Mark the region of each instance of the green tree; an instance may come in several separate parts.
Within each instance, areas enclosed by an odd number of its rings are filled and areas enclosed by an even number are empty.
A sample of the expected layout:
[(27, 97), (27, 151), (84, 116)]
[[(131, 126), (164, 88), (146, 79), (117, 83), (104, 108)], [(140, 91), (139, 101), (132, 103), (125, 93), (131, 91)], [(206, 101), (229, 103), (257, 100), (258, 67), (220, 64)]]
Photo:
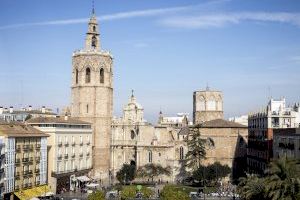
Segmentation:
[(300, 168), (299, 161), (293, 160), (287, 160), (284, 158), (271, 162), (270, 166), (266, 172), (267, 176), (265, 179), (266, 191), (268, 195), (268, 197), (272, 199), (273, 200), (277, 199), (288, 200), (293, 200), (300, 199)]
[(94, 192), (88, 195), (88, 200), (105, 200), (105, 196), (104, 192), (100, 191), (95, 191), (97, 192)]
[(125, 184), (132, 181), (133, 180), (134, 180), (136, 173), (136, 169), (135, 165), (125, 164), (123, 164), (122, 168), (117, 172), (116, 177), (121, 184)]
[(137, 176), (143, 178), (148, 177), (149, 179), (150, 177), (153, 182), (154, 178), (159, 176), (164, 175), (170, 176), (171, 174), (171, 168), (170, 166), (164, 167), (163, 168), (160, 164), (156, 164), (150, 163), (138, 168), (137, 172)]
[(204, 180), (209, 182), (210, 183), (217, 180), (221, 178), (223, 178), (229, 175), (231, 171), (231, 168), (227, 165), (222, 165), (218, 162), (216, 162), (212, 164), (207, 166), (203, 166), (201, 165), (198, 169), (193, 172), (193, 178), (198, 181), (200, 182)]
[(201, 138), (201, 134), (199, 129), (191, 129), (189, 134), (186, 140), (188, 148), (188, 151), (186, 155), (187, 165), (189, 167), (193, 169), (194, 171), (201, 167), (201, 161), (206, 158), (206, 148), (210, 146), (214, 146), (214, 141), (210, 138), (206, 138), (208, 139)]

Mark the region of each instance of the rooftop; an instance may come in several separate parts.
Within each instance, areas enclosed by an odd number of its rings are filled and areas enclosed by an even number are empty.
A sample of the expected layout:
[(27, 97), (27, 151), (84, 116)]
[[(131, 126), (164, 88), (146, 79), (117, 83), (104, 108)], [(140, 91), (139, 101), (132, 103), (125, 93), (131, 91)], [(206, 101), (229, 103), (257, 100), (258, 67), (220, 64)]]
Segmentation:
[(234, 122), (225, 120), (223, 119), (214, 119), (216, 120), (207, 121), (196, 125), (193, 127), (202, 128), (247, 128), (247, 126)]
[(54, 124), (75, 124), (90, 125), (90, 123), (88, 122), (83, 121), (76, 118), (66, 117), (36, 117), (38, 118), (33, 118), (28, 120), (27, 123), (30, 124), (43, 124), (47, 123)]
[(48, 135), (29, 125), (23, 124), (25, 123), (15, 122), (6, 122), (2, 120), (0, 122), (0, 135), (4, 135), (10, 137), (47, 137)]

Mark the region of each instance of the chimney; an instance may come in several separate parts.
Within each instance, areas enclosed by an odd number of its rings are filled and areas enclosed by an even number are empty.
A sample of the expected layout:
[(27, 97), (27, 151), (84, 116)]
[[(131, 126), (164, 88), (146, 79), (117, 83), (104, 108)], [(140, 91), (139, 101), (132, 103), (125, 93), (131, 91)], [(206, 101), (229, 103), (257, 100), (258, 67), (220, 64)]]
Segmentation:
[(1, 105), (0, 110), (0, 114), (3, 114), (3, 107)]
[(9, 111), (11, 113), (13, 113), (13, 106), (10, 106)]
[(28, 111), (32, 111), (32, 106), (30, 104), (28, 107)]
[(46, 111), (46, 110), (45, 106), (42, 106), (42, 113), (45, 113)]

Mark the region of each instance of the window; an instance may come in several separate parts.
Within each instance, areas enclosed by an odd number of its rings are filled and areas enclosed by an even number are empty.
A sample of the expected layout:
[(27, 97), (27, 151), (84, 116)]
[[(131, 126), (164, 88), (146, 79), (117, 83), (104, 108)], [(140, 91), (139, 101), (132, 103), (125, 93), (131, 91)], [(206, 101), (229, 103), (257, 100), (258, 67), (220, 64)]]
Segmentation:
[(92, 45), (91, 43), (92, 47), (92, 48), (96, 48), (96, 46), (97, 40), (95, 34), (92, 38)]
[(77, 68), (75, 73), (76, 73), (75, 77), (76, 75), (75, 80), (76, 78), (76, 84), (78, 84), (78, 73), (79, 73)]
[(183, 160), (184, 158), (184, 151), (183, 147), (180, 147), (180, 160)]
[(102, 67), (100, 70), (100, 83), (104, 83), (104, 70)]
[(152, 163), (152, 151), (149, 151), (148, 155), (148, 159), (149, 163)]
[(89, 105), (87, 103), (86, 108), (86, 113), (90, 112), (89, 111)]
[(90, 68), (86, 68), (86, 74), (85, 81), (86, 83), (90, 83), (91, 79), (91, 72)]
[(96, 26), (93, 26), (93, 32), (96, 32)]
[(135, 134), (133, 130), (131, 130), (131, 139), (134, 139), (135, 138)]

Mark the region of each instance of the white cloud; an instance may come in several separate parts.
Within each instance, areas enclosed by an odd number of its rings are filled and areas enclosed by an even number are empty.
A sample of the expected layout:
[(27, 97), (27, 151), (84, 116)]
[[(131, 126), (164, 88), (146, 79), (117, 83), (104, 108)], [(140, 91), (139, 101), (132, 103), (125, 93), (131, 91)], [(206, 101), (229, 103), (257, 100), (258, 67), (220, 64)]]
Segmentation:
[[(106, 21), (122, 19), (138, 17), (156, 16), (168, 14), (186, 10), (187, 10), (193, 7), (191, 6), (183, 6), (179, 7), (164, 8), (156, 9), (149, 9), (136, 11), (122, 12), (106, 15), (98, 16), (97, 18), (101, 21)], [(28, 23), (16, 24), (4, 26), (0, 26), (0, 30), (16, 28), (31, 26), (35, 26), (54, 25), (61, 25), (76, 24), (85, 23), (90, 19), (88, 18), (77, 18), (79, 19), (58, 20), (49, 21), (32, 23)]]
[(199, 28), (222, 27), (231, 24), (236, 24), (240, 23), (244, 21), (250, 21), (269, 22), (286, 23), (295, 25), (300, 26), (300, 13), (276, 12), (238, 12), (234, 13), (229, 13), (200, 15), (182, 16), (169, 17), (161, 20), (160, 23), (165, 26), (179, 28), (188, 28), (195, 29)]

